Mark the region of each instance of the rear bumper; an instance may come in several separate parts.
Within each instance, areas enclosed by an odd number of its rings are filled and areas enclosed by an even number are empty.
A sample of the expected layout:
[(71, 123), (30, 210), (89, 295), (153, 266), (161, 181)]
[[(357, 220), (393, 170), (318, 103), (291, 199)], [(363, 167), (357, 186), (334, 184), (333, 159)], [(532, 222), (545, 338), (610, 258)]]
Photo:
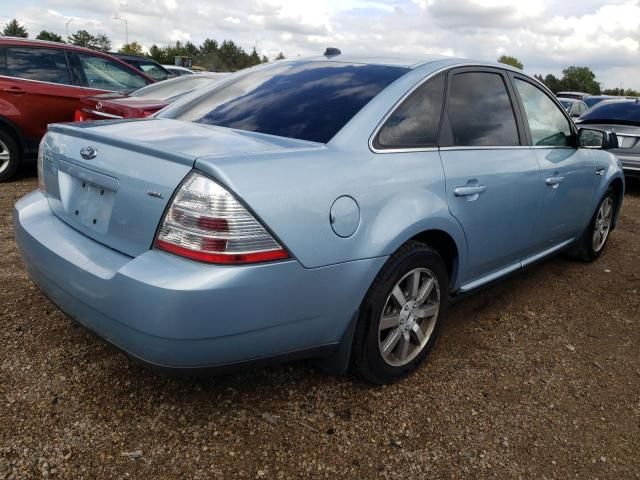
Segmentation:
[(381, 258), (356, 261), (315, 269), (305, 269), (296, 260), (258, 265), (237, 267), (205, 265), (152, 249), (134, 258), (119, 253), (79, 233), (53, 215), (43, 194), (35, 191), (18, 201), (13, 212), (16, 238), (26, 269), (33, 280), (53, 302), (74, 319), (132, 356), (156, 366), (173, 369), (198, 369), (221, 368), (263, 360), (327, 353), (339, 343), (371, 282), (386, 259)]

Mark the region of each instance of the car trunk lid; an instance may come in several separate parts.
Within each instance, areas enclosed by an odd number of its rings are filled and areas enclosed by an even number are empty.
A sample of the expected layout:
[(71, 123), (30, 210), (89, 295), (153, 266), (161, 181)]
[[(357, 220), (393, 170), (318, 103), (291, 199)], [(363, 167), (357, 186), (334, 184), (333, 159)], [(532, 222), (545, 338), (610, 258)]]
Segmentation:
[(52, 125), (45, 139), (43, 154), (43, 167), (45, 186), (50, 205), (55, 215), (82, 233), (116, 250), (131, 256), (137, 256), (152, 246), (159, 223), (173, 193), (193, 167), (197, 158), (204, 155), (235, 155), (249, 153), (269, 152), (300, 146), (298, 140), (287, 141), (276, 137), (248, 135), (234, 130), (166, 119), (102, 122), (98, 124), (64, 124)]

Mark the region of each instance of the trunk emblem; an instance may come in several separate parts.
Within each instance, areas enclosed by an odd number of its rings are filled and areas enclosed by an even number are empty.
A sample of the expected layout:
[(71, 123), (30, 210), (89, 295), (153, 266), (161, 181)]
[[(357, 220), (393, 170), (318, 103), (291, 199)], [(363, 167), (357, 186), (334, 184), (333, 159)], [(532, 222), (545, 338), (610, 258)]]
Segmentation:
[(80, 150), (80, 154), (83, 159), (88, 160), (94, 159), (97, 155), (98, 153), (97, 149), (94, 148), (90, 146), (86, 146), (88, 147), (85, 147)]
[(102, 110), (103, 106), (104, 105), (100, 102), (99, 101), (96, 105), (96, 110)]

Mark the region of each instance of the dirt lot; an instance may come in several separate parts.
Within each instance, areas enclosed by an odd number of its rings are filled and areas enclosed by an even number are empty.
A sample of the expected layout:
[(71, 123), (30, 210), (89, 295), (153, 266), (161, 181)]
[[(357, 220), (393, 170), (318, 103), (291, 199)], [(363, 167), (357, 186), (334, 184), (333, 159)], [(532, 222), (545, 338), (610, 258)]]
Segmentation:
[(264, 369), (234, 376), (204, 379), (170, 378), (141, 367), (70, 321), (33, 286), (23, 271), (13, 238), (10, 213), (15, 200), (35, 187), (34, 175), (27, 169), (23, 179), (0, 187), (0, 478), (322, 478), (364, 479), (377, 478), (640, 478), (640, 185), (632, 183), (626, 196), (621, 222), (601, 260), (590, 266), (556, 258), (455, 305), (440, 340), (427, 364), (402, 384), (377, 389), (348, 377), (332, 377), (305, 363)]

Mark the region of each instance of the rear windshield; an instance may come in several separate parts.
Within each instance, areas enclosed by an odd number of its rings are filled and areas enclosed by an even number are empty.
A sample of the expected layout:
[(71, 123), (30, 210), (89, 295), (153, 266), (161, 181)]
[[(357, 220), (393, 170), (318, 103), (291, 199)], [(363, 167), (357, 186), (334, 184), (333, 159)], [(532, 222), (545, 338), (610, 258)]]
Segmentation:
[(573, 102), (567, 100), (559, 99), (560, 102), (563, 107), (567, 110), (569, 110), (571, 107), (573, 103)]
[(388, 85), (407, 72), (407, 68), (379, 65), (355, 64), (321, 61), (287, 62), (278, 63), (240, 74), (218, 86), (207, 89), (199, 96), (190, 96), (176, 103), (173, 108), (166, 111), (160, 116), (195, 122), (286, 137), (326, 143), (359, 111), (374, 97)]
[(614, 123), (640, 125), (640, 102), (634, 101), (612, 101), (597, 104), (580, 117), (581, 123)]
[(154, 100), (158, 100), (170, 102), (196, 89), (216, 81), (206, 76), (200, 76), (192, 75), (168, 80), (152, 84), (131, 92), (129, 96), (140, 98)]

